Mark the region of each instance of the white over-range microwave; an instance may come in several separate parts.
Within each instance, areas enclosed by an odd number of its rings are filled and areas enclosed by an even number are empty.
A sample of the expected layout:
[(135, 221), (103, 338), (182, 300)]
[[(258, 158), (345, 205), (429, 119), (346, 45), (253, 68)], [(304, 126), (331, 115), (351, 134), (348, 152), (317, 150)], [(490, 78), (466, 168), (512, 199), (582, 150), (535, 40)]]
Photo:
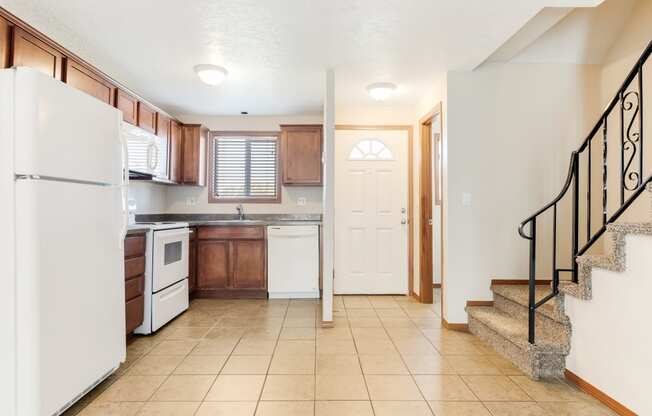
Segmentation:
[(129, 172), (136, 174), (158, 178), (168, 178), (168, 141), (165, 139), (123, 121), (122, 128), (122, 133), (127, 144)]

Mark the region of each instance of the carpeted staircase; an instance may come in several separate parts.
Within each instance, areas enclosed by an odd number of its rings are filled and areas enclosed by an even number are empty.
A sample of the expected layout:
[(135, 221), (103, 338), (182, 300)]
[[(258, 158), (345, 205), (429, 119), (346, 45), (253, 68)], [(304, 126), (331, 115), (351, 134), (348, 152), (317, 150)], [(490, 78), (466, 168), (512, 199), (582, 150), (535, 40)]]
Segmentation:
[[(578, 268), (578, 284), (568, 281), (560, 281), (560, 294), (536, 310), (536, 343), (531, 345), (528, 341), (528, 285), (493, 285), (493, 306), (467, 306), (469, 331), (493, 346), (497, 351), (516, 365), (526, 374), (534, 379), (563, 376), (565, 368), (565, 358), (569, 354), (572, 331), (571, 323), (564, 310), (564, 296), (573, 296), (586, 301), (591, 301), (592, 273), (593, 267), (615, 271), (624, 271), (626, 267), (626, 252), (625, 235), (630, 234), (641, 234), (652, 235), (652, 223), (616, 223), (607, 225), (605, 237), (612, 240), (607, 253), (602, 255), (584, 255), (577, 258)], [(536, 302), (551, 292), (551, 288), (546, 285), (537, 286)], [(647, 191), (652, 193), (652, 186), (648, 185)]]

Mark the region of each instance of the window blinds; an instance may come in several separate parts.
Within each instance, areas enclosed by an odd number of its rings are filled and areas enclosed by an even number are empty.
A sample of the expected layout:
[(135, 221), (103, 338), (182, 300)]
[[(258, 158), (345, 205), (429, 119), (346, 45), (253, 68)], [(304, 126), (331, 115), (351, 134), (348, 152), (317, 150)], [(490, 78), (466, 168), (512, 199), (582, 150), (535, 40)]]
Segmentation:
[(277, 183), (278, 177), (277, 156), (278, 148), (277, 137), (217, 136), (213, 139), (213, 193), (216, 198), (225, 199), (232, 198), (273, 199), (277, 198)]

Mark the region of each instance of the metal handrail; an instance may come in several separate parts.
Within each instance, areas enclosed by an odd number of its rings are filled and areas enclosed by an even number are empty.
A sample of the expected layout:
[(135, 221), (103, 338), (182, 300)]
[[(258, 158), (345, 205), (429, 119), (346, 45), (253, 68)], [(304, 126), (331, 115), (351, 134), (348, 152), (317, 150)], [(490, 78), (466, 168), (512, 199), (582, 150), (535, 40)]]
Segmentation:
[[(643, 66), (652, 53), (652, 41), (650, 41), (616, 93), (578, 149), (572, 152), (567, 177), (558, 195), (519, 224), (518, 234), (530, 243), (528, 311), (528, 342), (535, 344), (535, 310), (559, 295), (559, 272), (571, 272), (573, 282), (578, 283), (578, 274), (577, 257), (585, 253), (606, 231), (607, 225), (617, 220), (638, 197), (652, 180), (652, 174), (643, 179), (644, 169), (643, 159)], [(536, 259), (537, 255), (536, 234), (538, 216), (553, 208), (552, 241), (552, 291), (536, 303)], [(607, 216), (607, 152), (608, 118), (619, 103), (620, 114), (620, 180), (619, 187), (620, 205), (613, 214)], [(570, 191), (572, 186), (572, 226), (571, 269), (557, 268), (557, 205)], [(602, 225), (597, 231), (592, 232), (591, 215), (592, 201), (591, 197), (592, 143), (597, 134), (602, 130)], [(586, 242), (579, 248), (579, 220), (580, 156), (588, 149), (587, 168), (588, 166), (586, 205)], [(625, 117), (626, 111), (633, 114), (626, 126)], [(636, 90), (630, 90), (634, 79), (638, 81)], [(632, 131), (636, 119), (638, 122), (638, 131)], [(638, 153), (638, 167), (632, 165)], [(524, 230), (529, 224), (529, 236)], [(624, 191), (631, 192), (626, 199)]]

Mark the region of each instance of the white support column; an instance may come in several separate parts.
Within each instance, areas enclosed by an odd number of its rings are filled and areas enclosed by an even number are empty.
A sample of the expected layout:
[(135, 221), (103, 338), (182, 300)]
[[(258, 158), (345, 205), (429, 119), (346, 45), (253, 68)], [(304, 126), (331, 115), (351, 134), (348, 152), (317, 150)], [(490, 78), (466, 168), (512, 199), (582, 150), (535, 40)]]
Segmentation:
[(322, 311), (322, 324), (327, 325), (333, 322), (333, 288), (334, 266), (334, 144), (335, 122), (335, 83), (334, 70), (328, 69), (325, 80), (326, 86), (324, 101), (324, 113), (323, 132), (324, 136), (323, 159), (323, 215), (322, 224), (323, 258)]

